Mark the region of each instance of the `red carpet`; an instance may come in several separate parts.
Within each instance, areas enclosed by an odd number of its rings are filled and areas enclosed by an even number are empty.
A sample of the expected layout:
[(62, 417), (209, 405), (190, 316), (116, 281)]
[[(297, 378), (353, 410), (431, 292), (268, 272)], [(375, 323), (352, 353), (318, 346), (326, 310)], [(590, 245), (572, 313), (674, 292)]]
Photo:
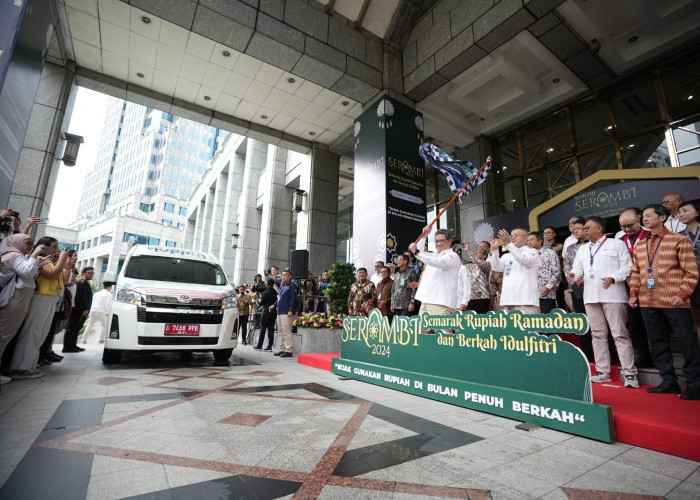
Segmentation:
[(306, 353), (306, 354), (297, 354), (297, 362), (305, 365), (330, 371), (332, 366), (332, 359), (339, 357), (339, 353)]
[(658, 451), (694, 460), (700, 462), (700, 401), (683, 401), (675, 394), (651, 394), (646, 392), (647, 384), (636, 390), (624, 388), (619, 378), (617, 367), (613, 366), (611, 370), (612, 383), (600, 384), (593, 384), (593, 398), (595, 403), (613, 406), (614, 423), (617, 441)]
[[(700, 462), (700, 401), (684, 401), (674, 394), (648, 394), (644, 385), (638, 390), (624, 388), (619, 378), (617, 367), (612, 366), (611, 378), (616, 382), (604, 384), (593, 384), (593, 397), (595, 403), (613, 406), (614, 423), (617, 441), (658, 451), (694, 460)], [(339, 357), (339, 353), (315, 353), (311, 354), (299, 354), (297, 358), (299, 363), (330, 371), (333, 358)]]

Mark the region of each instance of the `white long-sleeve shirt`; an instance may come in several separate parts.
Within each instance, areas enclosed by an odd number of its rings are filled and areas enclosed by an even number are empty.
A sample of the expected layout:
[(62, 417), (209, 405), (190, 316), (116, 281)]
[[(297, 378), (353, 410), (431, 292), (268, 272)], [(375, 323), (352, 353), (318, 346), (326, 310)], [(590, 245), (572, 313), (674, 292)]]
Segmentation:
[[(461, 259), (452, 249), (449, 248), (438, 253), (432, 252), (419, 252), (415, 257), (426, 264), (421, 276), (420, 284), (415, 296), (415, 299), (425, 303), (442, 305), (454, 309), (458, 307), (458, 293), (459, 271), (462, 266)], [(424, 248), (424, 238), (418, 242), (418, 248)]]
[(530, 305), (539, 307), (539, 295), (537, 274), (542, 261), (538, 251), (526, 246), (518, 248), (512, 243), (508, 243), (507, 248), (510, 252), (500, 257), (497, 249), (493, 250), (489, 258), (493, 271), (503, 272), (503, 282), (500, 301), (500, 305), (507, 306)]
[[(582, 245), (577, 252), (572, 269), (576, 279), (583, 275), (584, 279), (583, 296), (584, 303), (625, 303), (629, 300), (625, 286), (625, 282), (630, 273), (632, 265), (629, 251), (626, 246), (621, 240), (603, 237), (595, 243), (590, 242)], [(605, 277), (612, 277), (616, 281), (608, 289), (604, 289), (602, 281)]]
[(458, 299), (456, 308), (458, 308), (462, 305), (467, 305), (471, 299), (471, 285), (472, 277), (466, 265), (462, 265), (459, 270), (458, 283)]
[(93, 295), (91, 309), (90, 307), (90, 312), (109, 314), (111, 309), (112, 299), (112, 293), (105, 289), (103, 289)]

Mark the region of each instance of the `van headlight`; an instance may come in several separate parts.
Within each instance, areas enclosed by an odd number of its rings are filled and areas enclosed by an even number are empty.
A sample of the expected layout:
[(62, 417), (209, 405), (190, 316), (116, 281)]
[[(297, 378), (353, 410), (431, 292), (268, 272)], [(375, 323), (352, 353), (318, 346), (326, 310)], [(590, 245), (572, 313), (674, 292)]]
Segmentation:
[(233, 295), (232, 296), (228, 296), (221, 300), (221, 308), (224, 309), (231, 308), (237, 306), (237, 297)]
[(145, 297), (141, 294), (137, 292), (131, 291), (127, 289), (122, 289), (117, 292), (116, 297), (116, 301), (122, 302), (130, 304), (134, 304), (139, 306), (145, 303)]

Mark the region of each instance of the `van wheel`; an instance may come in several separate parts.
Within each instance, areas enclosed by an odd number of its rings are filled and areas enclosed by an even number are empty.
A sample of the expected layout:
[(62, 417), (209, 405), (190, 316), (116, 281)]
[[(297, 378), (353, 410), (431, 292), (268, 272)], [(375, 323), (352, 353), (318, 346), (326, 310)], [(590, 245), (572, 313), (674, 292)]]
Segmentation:
[(105, 348), (103, 351), (102, 363), (106, 364), (119, 363), (121, 360), (122, 350), (109, 349)]
[(233, 349), (223, 349), (219, 350), (216, 350), (213, 352), (215, 360), (215, 362), (220, 363), (227, 362), (231, 356), (233, 351)]

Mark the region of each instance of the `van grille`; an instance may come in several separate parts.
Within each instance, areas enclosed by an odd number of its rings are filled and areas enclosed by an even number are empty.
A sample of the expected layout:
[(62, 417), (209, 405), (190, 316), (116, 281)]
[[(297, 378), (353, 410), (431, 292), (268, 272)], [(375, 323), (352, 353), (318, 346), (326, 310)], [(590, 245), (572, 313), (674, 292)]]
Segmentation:
[(218, 337), (177, 337), (179, 336), (171, 337), (148, 337), (138, 336), (138, 345), (167, 345), (171, 346), (176, 345), (188, 346), (199, 345), (216, 345), (218, 342)]
[(223, 311), (209, 314), (194, 314), (167, 312), (158, 312), (138, 310), (137, 315), (137, 321), (144, 323), (157, 323), (180, 324), (221, 324), (223, 320)]

